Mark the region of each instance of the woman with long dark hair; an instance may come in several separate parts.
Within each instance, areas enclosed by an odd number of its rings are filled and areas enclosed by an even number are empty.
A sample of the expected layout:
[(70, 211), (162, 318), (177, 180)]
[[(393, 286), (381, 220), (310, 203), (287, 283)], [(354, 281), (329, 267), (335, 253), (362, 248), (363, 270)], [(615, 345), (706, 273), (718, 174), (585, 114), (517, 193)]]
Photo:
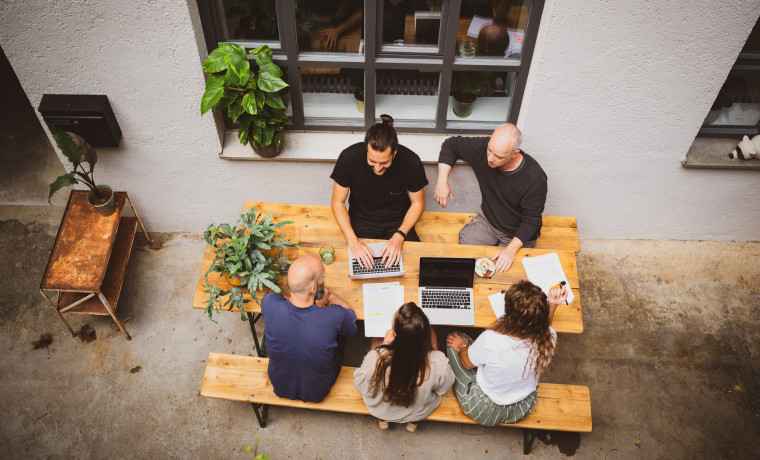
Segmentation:
[(382, 343), (372, 349), (365, 357), (361, 367), (356, 370), (354, 386), (361, 394), (371, 414), (379, 419), (380, 429), (389, 428), (389, 422), (407, 423), (406, 429), (414, 433), (417, 426), (417, 422), (425, 418), (437, 408), (442, 396), (454, 383), (454, 375), (444, 354), (437, 350), (435, 335), (425, 314), (415, 303), (411, 302), (401, 306), (394, 316), (392, 329), (388, 331)]
[(513, 423), (525, 417), (533, 408), (536, 401), (538, 379), (550, 363), (556, 347), (556, 333), (551, 325), (555, 308), (567, 298), (566, 287), (552, 287), (548, 296), (538, 287), (527, 281), (522, 281), (512, 286), (505, 294), (505, 313), (489, 328), (484, 331), (474, 342), (465, 334), (453, 332), (447, 337), (447, 354), (456, 378), (454, 386), (457, 398), (464, 412), (479, 424), (493, 426), (502, 423)]

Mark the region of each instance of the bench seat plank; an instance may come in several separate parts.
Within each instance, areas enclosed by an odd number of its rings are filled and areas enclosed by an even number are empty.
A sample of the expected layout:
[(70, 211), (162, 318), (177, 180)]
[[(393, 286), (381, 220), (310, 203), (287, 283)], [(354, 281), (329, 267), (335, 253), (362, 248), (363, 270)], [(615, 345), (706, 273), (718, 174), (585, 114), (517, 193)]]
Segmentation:
[[(353, 373), (356, 368), (344, 366), (328, 396), (321, 403), (305, 403), (301, 401), (279, 398), (274, 393), (267, 374), (268, 359), (264, 358), (215, 353), (209, 354), (200, 394), (205, 397), (262, 404), (358, 414), (369, 414), (361, 396), (353, 387)], [(522, 428), (578, 432), (591, 432), (592, 428), (591, 416), (590, 395), (588, 387), (545, 383), (540, 383), (538, 387), (538, 399), (534, 410), (524, 419), (516, 423), (500, 425)], [(474, 424), (476, 423), (463, 413), (452, 389), (445, 394), (440, 405), (426, 420)]]

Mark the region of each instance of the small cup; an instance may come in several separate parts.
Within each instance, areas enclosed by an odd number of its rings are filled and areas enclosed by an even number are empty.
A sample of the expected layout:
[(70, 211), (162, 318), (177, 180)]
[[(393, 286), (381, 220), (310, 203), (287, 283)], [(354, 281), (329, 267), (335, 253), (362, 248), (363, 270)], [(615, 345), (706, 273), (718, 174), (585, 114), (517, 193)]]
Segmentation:
[(320, 257), (323, 263), (327, 265), (333, 263), (335, 259), (334, 254), (334, 248), (328, 244), (321, 246), (319, 251)]
[(476, 261), (475, 269), (475, 273), (479, 276), (483, 278), (489, 278), (494, 275), (495, 269), (495, 265), (493, 261), (487, 258), (481, 258)]

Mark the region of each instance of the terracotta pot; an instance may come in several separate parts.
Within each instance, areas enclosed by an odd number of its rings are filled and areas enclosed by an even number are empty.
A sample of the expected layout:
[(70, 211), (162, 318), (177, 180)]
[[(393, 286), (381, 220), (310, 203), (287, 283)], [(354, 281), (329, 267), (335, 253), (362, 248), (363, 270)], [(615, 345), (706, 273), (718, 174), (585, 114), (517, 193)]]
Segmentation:
[(97, 185), (96, 188), (105, 197), (105, 201), (99, 199), (95, 192), (92, 190), (88, 191), (87, 198), (88, 204), (94, 208), (97, 212), (103, 216), (110, 216), (115, 212), (116, 208), (114, 195), (111, 187), (104, 185)]
[(274, 136), (280, 139), (280, 149), (276, 148), (274, 142), (268, 146), (259, 148), (255, 147), (251, 144), (254, 151), (260, 156), (266, 158), (272, 158), (278, 155), (282, 148), (283, 140), (280, 132)]
[(248, 280), (243, 278), (242, 282), (239, 278), (235, 277), (230, 277), (229, 275), (225, 274), (224, 276), (227, 280), (229, 284), (233, 286), (237, 286), (246, 285)]

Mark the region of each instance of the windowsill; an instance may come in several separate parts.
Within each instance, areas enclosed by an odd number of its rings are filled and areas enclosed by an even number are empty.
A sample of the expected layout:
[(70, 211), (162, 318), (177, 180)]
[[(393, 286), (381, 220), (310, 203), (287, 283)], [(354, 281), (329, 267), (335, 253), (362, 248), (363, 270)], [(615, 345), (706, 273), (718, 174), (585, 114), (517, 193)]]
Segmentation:
[(719, 139), (697, 138), (693, 143), (682, 162), (683, 168), (720, 169), (729, 169), (760, 170), (760, 160), (756, 158), (749, 160), (744, 160), (736, 158), (731, 159), (727, 155), (735, 148), (739, 141), (736, 139)]
[[(273, 161), (298, 162), (335, 162), (340, 152), (350, 145), (364, 140), (365, 132), (325, 132), (283, 131), (283, 147), (279, 155), (273, 158), (264, 158), (255, 153), (249, 145), (241, 145), (238, 139), (236, 130), (227, 130), (225, 133), (221, 158), (231, 160)], [(404, 133), (399, 136), (401, 144), (409, 148), (420, 156), (423, 164), (436, 164), (440, 150), (441, 143), (450, 136), (446, 134), (420, 134)]]

